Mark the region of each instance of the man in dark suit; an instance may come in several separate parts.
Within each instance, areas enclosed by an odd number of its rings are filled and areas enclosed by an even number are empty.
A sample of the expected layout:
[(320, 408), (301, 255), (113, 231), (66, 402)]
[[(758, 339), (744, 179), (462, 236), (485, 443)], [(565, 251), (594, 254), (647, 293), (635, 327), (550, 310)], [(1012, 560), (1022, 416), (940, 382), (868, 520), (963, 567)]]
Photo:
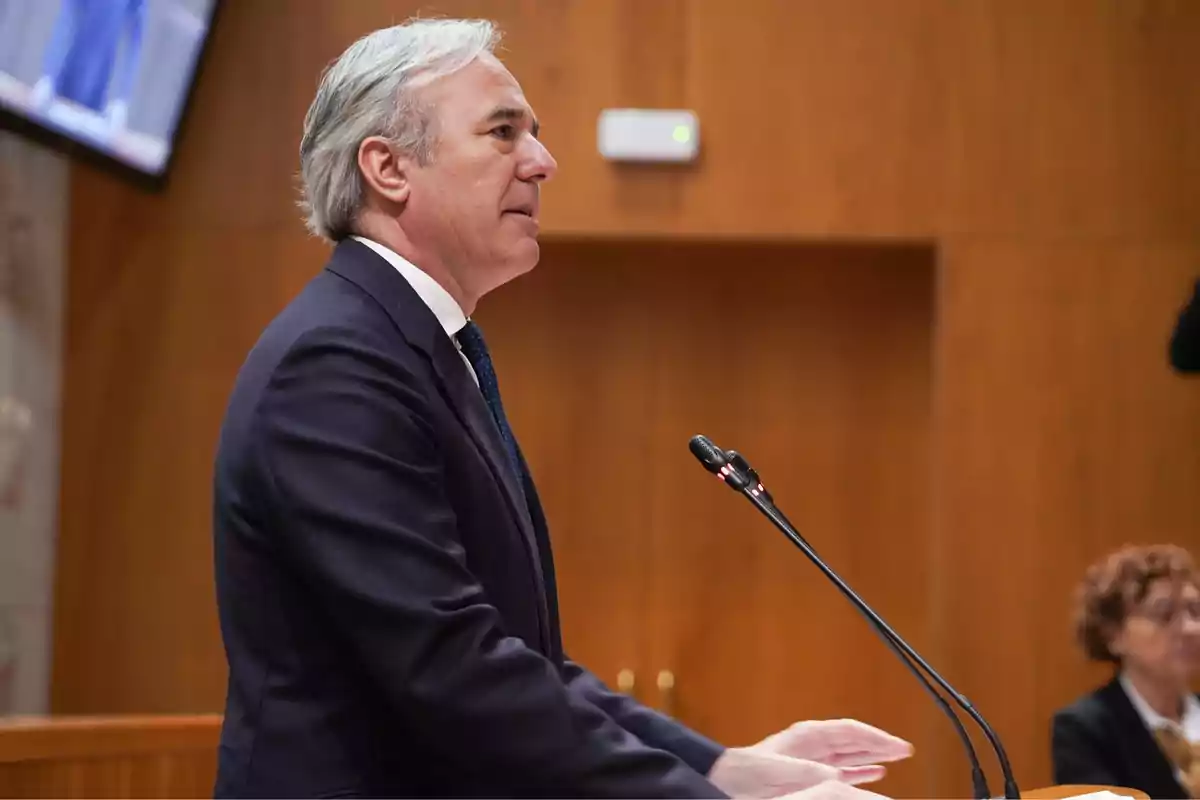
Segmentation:
[(216, 792), (220, 796), (768, 797), (806, 789), (811, 797), (866, 796), (852, 784), (880, 778), (881, 762), (908, 756), (909, 744), (857, 721), (802, 722), (753, 746), (727, 749), (608, 688), (567, 656), (561, 643), (550, 542), (533, 482), (502, 409), (498, 384), (481, 332), (468, 318), (481, 296), (532, 268), (538, 259), (539, 184), (553, 176), (557, 164), (537, 138), (538, 124), (515, 79), (492, 54), (497, 36), (487, 22), (446, 20), (410, 23), (374, 33), (356, 43), (327, 70), (306, 118), (300, 164), (311, 230), (336, 244), (328, 265), (269, 326), (245, 361), (230, 398), (215, 467), (215, 557), (220, 618), (230, 672)]
[(1171, 337), (1169, 352), (1171, 365), (1179, 372), (1192, 374), (1200, 373), (1200, 279), (1195, 285), (1191, 299), (1181, 310)]

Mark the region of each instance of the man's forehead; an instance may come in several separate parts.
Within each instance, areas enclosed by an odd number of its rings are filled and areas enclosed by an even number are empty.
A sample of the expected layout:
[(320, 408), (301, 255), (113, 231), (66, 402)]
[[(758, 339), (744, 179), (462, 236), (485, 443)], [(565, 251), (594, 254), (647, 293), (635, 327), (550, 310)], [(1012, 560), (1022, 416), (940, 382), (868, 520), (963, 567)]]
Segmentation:
[(475, 99), (475, 112), (484, 124), (499, 123), (530, 124), (537, 133), (538, 121), (519, 84), (511, 73), (495, 57), (489, 59), (482, 59), (477, 63), (481, 68), (476, 75), (479, 91)]
[(486, 90), (489, 98), (498, 106), (523, 109), (528, 115), (532, 113), (519, 82), (506, 67), (493, 57), (476, 62), (481, 68), (480, 80), (481, 84)]
[(433, 95), (441, 95), (441, 100), (455, 100), (471, 107), (480, 117), (488, 117), (503, 108), (508, 116), (516, 116), (515, 111), (533, 118), (533, 112), (514, 76), (494, 57), (485, 58), (481, 57), (457, 72), (436, 81), (428, 87)]

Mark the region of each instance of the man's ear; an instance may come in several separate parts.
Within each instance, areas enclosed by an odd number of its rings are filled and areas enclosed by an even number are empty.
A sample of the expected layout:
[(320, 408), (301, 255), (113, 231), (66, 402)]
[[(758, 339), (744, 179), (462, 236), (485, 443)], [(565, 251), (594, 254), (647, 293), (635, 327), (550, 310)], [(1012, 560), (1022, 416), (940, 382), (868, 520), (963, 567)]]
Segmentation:
[(409, 191), (409, 172), (412, 163), (408, 158), (396, 153), (392, 145), (384, 137), (372, 136), (363, 140), (358, 150), (358, 167), (368, 187), (390, 202), (402, 205), (407, 199)]

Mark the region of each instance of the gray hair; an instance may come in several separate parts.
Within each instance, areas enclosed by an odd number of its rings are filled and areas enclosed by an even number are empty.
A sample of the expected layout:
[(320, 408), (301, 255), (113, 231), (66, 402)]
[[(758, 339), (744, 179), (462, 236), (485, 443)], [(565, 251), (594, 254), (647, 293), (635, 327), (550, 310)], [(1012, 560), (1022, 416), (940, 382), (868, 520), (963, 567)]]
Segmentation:
[(313, 234), (335, 242), (350, 235), (364, 200), (364, 185), (356, 161), (361, 142), (372, 136), (383, 136), (423, 164), (431, 161), (434, 139), (430, 116), (416, 101), (415, 90), (436, 79), (460, 70), (484, 53), (493, 53), (501, 37), (497, 27), (487, 20), (415, 20), (373, 32), (357, 41), (325, 69), (314, 99), (306, 115), (300, 147), (301, 178), (306, 225)]

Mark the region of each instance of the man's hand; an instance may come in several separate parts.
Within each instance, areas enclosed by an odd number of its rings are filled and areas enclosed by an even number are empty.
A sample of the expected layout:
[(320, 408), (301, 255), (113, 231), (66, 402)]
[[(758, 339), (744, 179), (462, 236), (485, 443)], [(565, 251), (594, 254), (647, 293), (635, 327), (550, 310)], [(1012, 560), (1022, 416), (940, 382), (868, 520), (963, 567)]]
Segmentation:
[(909, 743), (874, 727), (852, 720), (800, 722), (749, 747), (727, 749), (715, 763), (708, 777), (722, 791), (734, 798), (770, 798), (808, 790), (814, 790), (812, 797), (825, 797), (827, 792), (841, 791), (829, 784), (849, 785), (878, 781), (887, 772), (881, 764), (909, 757), (913, 749)]
[[(913, 747), (910, 743), (884, 731), (856, 720), (805, 721), (794, 724), (788, 728), (765, 739), (752, 747), (798, 759), (805, 759), (836, 767), (858, 767), (902, 760), (912, 755)], [(883, 768), (878, 766), (881, 778)]]

